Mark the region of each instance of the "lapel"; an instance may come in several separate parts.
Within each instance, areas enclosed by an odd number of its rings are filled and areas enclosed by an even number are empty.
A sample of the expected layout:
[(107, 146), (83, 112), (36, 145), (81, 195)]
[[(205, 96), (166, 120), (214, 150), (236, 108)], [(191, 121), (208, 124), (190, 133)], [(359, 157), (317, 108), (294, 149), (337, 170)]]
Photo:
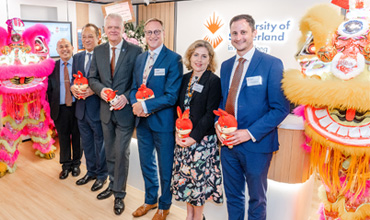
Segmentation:
[[(81, 58), (81, 59), (77, 61), (79, 62), (78, 65), (79, 65), (78, 70), (80, 70), (83, 74), (83, 75), (85, 78), (87, 73), (85, 73), (85, 61), (86, 51), (82, 51), (80, 56)], [(76, 72), (75, 74), (77, 74)]]
[(233, 67), (236, 57), (236, 55), (230, 59), (225, 68), (227, 71), (225, 79), (225, 85), (224, 83), (225, 88), (224, 86), (226, 93), (225, 98), (225, 102), (226, 104), (226, 100), (228, 96), (229, 91), (229, 87), (232, 73)]
[(159, 67), (166, 56), (167, 54), (167, 50), (168, 50), (164, 45), (158, 56), (150, 72), (148, 77), (147, 82), (148, 84), (148, 82), (154, 73), (155, 68)]
[[(206, 85), (205, 85), (207, 82), (210, 76), (211, 72), (207, 70), (202, 74), (202, 75), (198, 82), (198, 84), (203, 85), (203, 89), (202, 92), (203, 92)], [(195, 91), (194, 90), (193, 95), (191, 101), (192, 102), (196, 97), (199, 93)]]
[[(60, 62), (61, 60), (60, 59), (55, 62), (55, 75), (54, 75), (56, 82), (56, 87), (53, 93), (56, 94), (57, 94), (58, 100), (61, 99), (60, 98), (59, 93), (60, 95)], [(59, 105), (59, 101), (58, 102), (58, 106)]]
[(251, 60), (248, 68), (244, 78), (242, 81), (241, 91), (246, 85), (246, 78), (253, 75), (261, 60), (262, 56), (261, 57), (262, 53), (256, 49), (254, 54)]
[(119, 56), (116, 64), (115, 69), (113, 76), (114, 78), (115, 76), (117, 71), (120, 67), (122, 65), (123, 61), (124, 60), (127, 53), (126, 52), (128, 45), (128, 43), (123, 39), (122, 39), (123, 41), (120, 53), (119, 52)]
[(139, 69), (138, 67), (139, 78), (138, 83), (139, 81), (140, 85), (143, 83), (143, 79), (144, 71), (146, 64), (146, 63), (148, 56), (148, 51), (144, 52), (142, 56), (143, 58), (143, 62), (139, 62), (140, 64)]
[[(110, 53), (109, 42), (107, 42), (103, 47), (103, 52), (101, 60), (101, 62), (99, 62), (97, 59), (97, 62), (101, 63), (103, 67), (101, 68), (104, 70), (106, 70), (106, 73), (109, 74), (109, 77), (107, 77), (108, 81), (112, 82), (112, 80), (110, 76), (111, 75), (110, 60)], [(99, 59), (100, 61), (100, 58)]]
[(55, 78), (56, 76), (57, 85), (60, 85), (60, 67), (61, 59), (60, 59), (56, 61), (55, 65), (56, 69), (56, 73)]

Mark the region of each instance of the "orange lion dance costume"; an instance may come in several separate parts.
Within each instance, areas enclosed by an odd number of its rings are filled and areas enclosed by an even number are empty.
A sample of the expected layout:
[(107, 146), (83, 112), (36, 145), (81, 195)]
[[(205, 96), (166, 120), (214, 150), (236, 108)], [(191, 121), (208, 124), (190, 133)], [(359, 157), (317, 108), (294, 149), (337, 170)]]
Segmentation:
[(285, 73), (283, 81), (283, 88), (286, 96), (292, 102), (302, 106), (295, 110), (305, 118), (305, 132), (309, 140), (307, 145), (311, 147), (311, 165), (313, 170), (319, 174), (323, 184), (319, 191), (323, 206), (321, 213), (321, 219), (334, 220), (370, 220), (370, 214), (370, 73), (369, 69), (370, 59), (370, 36), (369, 32), (370, 10), (370, 0), (349, 0), (345, 17), (341, 15), (335, 6), (325, 5), (320, 5), (313, 8), (302, 18), (300, 27), (302, 34), (300, 43), (301, 49), (297, 55), (297, 60), (301, 66), (301, 71), (291, 70)]
[(18, 18), (14, 18), (7, 21), (8, 31), (0, 27), (0, 90), (1, 100), (2, 122), (3, 126), (0, 132), (0, 177), (6, 174), (6, 172), (13, 173), (16, 168), (15, 162), (19, 154), (18, 147), (23, 135), (29, 135), (33, 142), (33, 148), (36, 149), (36, 155), (50, 159), (55, 156), (55, 148), (53, 145), (54, 141), (51, 137), (52, 132), (50, 128), (53, 124), (50, 115), (50, 110), (49, 105), (46, 100), (46, 93), (48, 81), (48, 76), (52, 73), (54, 66), (54, 62), (49, 56), (48, 44), (50, 37), (50, 31), (43, 25), (37, 24), (25, 30), (23, 22)]

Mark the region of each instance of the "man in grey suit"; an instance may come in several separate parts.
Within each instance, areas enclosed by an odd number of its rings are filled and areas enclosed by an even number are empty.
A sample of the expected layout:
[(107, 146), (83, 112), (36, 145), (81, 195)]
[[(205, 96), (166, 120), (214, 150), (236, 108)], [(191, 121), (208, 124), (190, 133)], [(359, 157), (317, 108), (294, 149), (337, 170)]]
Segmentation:
[[(132, 82), (132, 73), (136, 58), (142, 51), (140, 47), (129, 43), (121, 38), (124, 30), (122, 17), (118, 14), (110, 14), (106, 16), (104, 23), (104, 29), (108, 38), (108, 42), (98, 46), (94, 50), (93, 58), (91, 63), (89, 81), (89, 85), (94, 92), (100, 96), (101, 100), (100, 114), (101, 118), (105, 145), (106, 158), (110, 182), (108, 188), (102, 192), (96, 197), (99, 199), (105, 199), (114, 194), (114, 211), (116, 215), (120, 215), (125, 208), (123, 200), (126, 194), (126, 187), (129, 163), (129, 156), (130, 152), (129, 148), (130, 142), (134, 128), (134, 117), (130, 103), (128, 103), (129, 94)], [(107, 101), (107, 90), (117, 91), (117, 101), (111, 106)]]

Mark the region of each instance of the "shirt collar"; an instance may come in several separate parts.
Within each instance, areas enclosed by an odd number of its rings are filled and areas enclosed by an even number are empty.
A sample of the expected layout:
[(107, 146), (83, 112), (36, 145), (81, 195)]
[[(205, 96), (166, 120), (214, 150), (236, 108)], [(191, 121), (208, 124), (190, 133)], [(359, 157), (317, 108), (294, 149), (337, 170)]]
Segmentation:
[[(73, 58), (71, 57), (67, 62), (68, 64), (72, 65)], [(64, 62), (61, 58), (60, 60), (60, 64), (63, 65), (64, 65), (64, 64), (65, 60)]]
[(86, 51), (86, 55), (90, 54), (93, 55), (94, 50), (93, 50), (90, 52)]
[(240, 55), (236, 54), (236, 58), (235, 62), (239, 62), (239, 58), (243, 58), (247, 60), (248, 61), (250, 61), (251, 60), (253, 56), (255, 51), (255, 47), (253, 46), (251, 50), (250, 50), (245, 54), (242, 56), (238, 56)]
[(123, 39), (121, 39), (120, 43), (115, 46), (112, 46), (109, 41), (110, 49), (113, 47), (115, 47), (115, 48), (120, 50), (122, 46), (123, 42)]
[(162, 43), (160, 46), (152, 51), (150, 50), (148, 51), (154, 52), (155, 55), (158, 55), (162, 49), (164, 45)]

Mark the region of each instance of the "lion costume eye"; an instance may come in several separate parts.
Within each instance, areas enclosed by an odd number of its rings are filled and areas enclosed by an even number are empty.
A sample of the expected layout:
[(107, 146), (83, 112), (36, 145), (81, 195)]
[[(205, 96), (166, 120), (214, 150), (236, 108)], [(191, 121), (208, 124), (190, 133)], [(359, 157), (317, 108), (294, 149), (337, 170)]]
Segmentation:
[(307, 46), (306, 51), (307, 54), (315, 54), (316, 53), (316, 49), (313, 42), (311, 44)]
[(39, 36), (35, 37), (35, 52), (38, 54), (47, 54), (49, 52), (47, 46), (46, 48), (45, 40), (43, 36)]

